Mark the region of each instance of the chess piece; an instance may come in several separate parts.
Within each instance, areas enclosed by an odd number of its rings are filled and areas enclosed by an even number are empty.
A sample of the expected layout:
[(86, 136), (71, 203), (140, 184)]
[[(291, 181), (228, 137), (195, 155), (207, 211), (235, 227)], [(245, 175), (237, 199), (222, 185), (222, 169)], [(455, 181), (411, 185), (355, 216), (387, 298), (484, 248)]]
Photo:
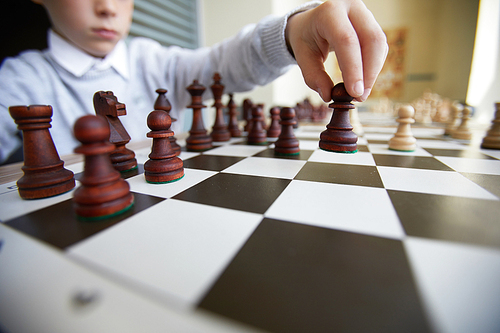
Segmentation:
[(114, 144), (116, 148), (110, 155), (110, 157), (113, 167), (120, 172), (126, 172), (137, 168), (137, 161), (135, 157), (135, 153), (126, 147), (126, 143), (130, 142), (130, 137), (118, 117), (126, 114), (125, 104), (119, 102), (112, 92), (99, 91), (94, 94), (93, 101), (96, 114), (105, 117), (110, 127), (110, 132), (109, 141)]
[(471, 140), (472, 136), (472, 134), (469, 128), (468, 121), (469, 123), (471, 112), (471, 107), (469, 106), (464, 106), (464, 108), (462, 112), (462, 117), (460, 125), (454, 130), (452, 134), (451, 133), (452, 138), (460, 140)]
[(242, 105), (243, 111), (243, 119), (245, 120), (244, 131), (249, 133), (252, 122), (251, 120), (252, 118), (252, 112), (253, 102), (249, 99), (248, 98), (243, 101), (243, 107)]
[(229, 119), (228, 129), (231, 135), (231, 137), (240, 137), (241, 135), (241, 131), (238, 124), (237, 116), (238, 112), (237, 110), (237, 106), (233, 99), (233, 94), (229, 94), (230, 99), (227, 106), (228, 107), (228, 111)]
[(270, 115), (271, 121), (269, 126), (267, 130), (267, 137), (270, 138), (278, 138), (281, 132), (280, 119), (280, 112), (281, 112), (279, 107), (272, 107), (270, 110)]
[(364, 133), (363, 127), (360, 121), (358, 112), (357, 108), (352, 108), (354, 109), (350, 109), (349, 116), (350, 122), (353, 128), (353, 130), (358, 136), (362, 136)]
[[(323, 121), (326, 115), (326, 112), (325, 107), (327, 110), (327, 106), (323, 104), (322, 104), (315, 106), (313, 104), (312, 109), (312, 113), (311, 118), (312, 122), (319, 122)], [(353, 126), (355, 130), (356, 127)], [(352, 109), (355, 110), (357, 109)], [(352, 124), (352, 119), (351, 122)]]
[(73, 172), (64, 168), (64, 163), (59, 156), (49, 131), (51, 119), (53, 112), (52, 107), (48, 105), (33, 105), (29, 106), (13, 106), (9, 107), (10, 114), (19, 128), (23, 133), (24, 166), (22, 168), (24, 175), (17, 181), (18, 191), (21, 198), (26, 199), (37, 199), (49, 197), (61, 194), (69, 191), (75, 187), (75, 181)]
[(445, 128), (444, 136), (451, 136), (454, 130), (456, 129), (457, 125), (456, 125), (459, 118), (463, 110), (463, 105), (456, 101), (452, 103), (451, 108), (451, 113), (450, 118)]
[(80, 178), (81, 186), (74, 191), (73, 204), (75, 212), (79, 217), (92, 220), (106, 218), (120, 214), (131, 208), (134, 202), (134, 197), (130, 190), (129, 184), (123, 179), (118, 171), (113, 168), (109, 155), (115, 150), (115, 146), (108, 141), (110, 134), (110, 129), (106, 120), (101, 116), (88, 115), (82, 117), (77, 120), (74, 126), (74, 136), (83, 144), (75, 149), (75, 153), (79, 153), (84, 155), (85, 159), (83, 176)]
[(263, 104), (259, 104), (252, 107), (252, 118), (250, 131), (248, 134), (247, 142), (251, 145), (263, 145), (267, 144), (267, 135), (263, 125), (264, 118), (263, 113)]
[(198, 152), (207, 150), (212, 148), (212, 140), (211, 136), (207, 135), (207, 132), (204, 126), (201, 109), (205, 107), (202, 103), (202, 95), (206, 88), (203, 85), (199, 84), (198, 80), (194, 80), (192, 84), (186, 88), (190, 94), (192, 98), (192, 104), (186, 107), (193, 109), (193, 115), (192, 126), (189, 132), (190, 134), (186, 140), (186, 149), (189, 151), (194, 151)]
[(327, 125), (327, 129), (321, 133), (320, 138), (319, 147), (324, 150), (328, 151), (344, 153), (353, 153), (357, 152), (357, 135), (353, 132), (353, 128), (349, 121), (349, 110), (356, 107), (350, 102), (354, 99), (348, 95), (343, 83), (338, 83), (332, 90), (332, 96), (333, 102), (328, 106), (333, 109), (333, 111), (330, 123)]
[(281, 122), (280, 120), (281, 128), (281, 132), (278, 139), (275, 143), (275, 155), (297, 155), (300, 153), (299, 142), (295, 136), (293, 129), (294, 123), (296, 122), (296, 118), (294, 109), (289, 107), (283, 107), (280, 112)]
[(175, 152), (171, 146), (170, 139), (174, 134), (170, 129), (171, 125), (171, 119), (167, 112), (160, 110), (155, 110), (148, 115), (147, 124), (151, 130), (146, 136), (153, 139), (151, 152), (149, 156), (150, 159), (144, 164), (144, 172), (145, 178), (148, 183), (160, 184), (172, 182), (181, 179), (184, 175), (183, 161), (176, 156)]
[(495, 103), (496, 109), (494, 119), (492, 120), (492, 124), (490, 128), (487, 132), (485, 137), (483, 139), (481, 146), (481, 148), (492, 149), (500, 149), (500, 103)]
[(423, 124), (432, 124), (433, 100), (432, 102), (433, 96), (432, 91), (428, 90), (424, 92), (422, 99), (423, 103), (422, 107), (421, 116), (418, 121)]
[(415, 113), (414, 108), (410, 105), (404, 105), (399, 108), (398, 113), (398, 118), (396, 120), (399, 124), (396, 132), (393, 137), (389, 140), (389, 150), (403, 151), (410, 152), (415, 150), (416, 146), (416, 140), (413, 136), (411, 129), (411, 124), (415, 122), (414, 117), (413, 119)]
[[(172, 108), (170, 103), (166, 96), (167, 90), (165, 89), (160, 88), (155, 91), (158, 95), (158, 96), (154, 104), (154, 109), (157, 110), (162, 110), (166, 112), (170, 116), (172, 124), (178, 120), (174, 118), (173, 118), (170, 113), (171, 109)], [(181, 152), (181, 147), (178, 143), (177, 145), (176, 139), (174, 135), (173, 135), (169, 137), (170, 143), (170, 144), (176, 155), (177, 156), (179, 156)]]
[(212, 106), (216, 108), (216, 114), (214, 126), (213, 126), (211, 135), (213, 142), (224, 142), (229, 140), (231, 136), (226, 124), (224, 120), (223, 111), (222, 96), (224, 89), (224, 85), (221, 84), (221, 78), (219, 73), (215, 73), (213, 77), (214, 83), (211, 87), (214, 99), (214, 105)]

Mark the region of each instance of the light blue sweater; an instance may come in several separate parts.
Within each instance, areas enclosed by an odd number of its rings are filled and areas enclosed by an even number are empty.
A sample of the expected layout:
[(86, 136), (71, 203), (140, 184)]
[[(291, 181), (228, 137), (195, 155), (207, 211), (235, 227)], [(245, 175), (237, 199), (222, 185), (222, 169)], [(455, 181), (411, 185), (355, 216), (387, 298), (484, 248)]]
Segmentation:
[[(172, 105), (172, 117), (182, 120), (181, 114), (191, 100), (186, 88), (195, 78), (208, 88), (203, 98), (212, 98), (210, 88), (214, 72), (219, 72), (223, 79), (226, 93), (248, 91), (258, 85), (265, 85), (286, 72), (295, 61), (288, 51), (284, 38), (284, 31), (287, 19), (291, 14), (318, 5), (316, 2), (298, 8), (284, 17), (267, 17), (255, 25), (247, 26), (235, 36), (209, 48), (190, 50), (177, 47), (164, 47), (154, 41), (143, 38), (133, 38), (127, 44), (130, 79), (123, 78), (112, 68), (102, 71), (92, 70), (80, 77), (75, 76), (67, 71), (56, 62), (49, 51), (27, 51), (14, 58), (5, 59), (0, 69), (0, 161), (3, 161), (22, 144), (16, 136), (17, 128), (8, 111), (8, 107), (14, 105), (32, 105), (37, 104), (52, 105), (53, 111), (51, 134), (60, 155), (72, 153), (74, 148), (79, 145), (72, 132), (74, 122), (80, 117), (87, 114), (95, 114), (92, 100), (94, 93), (101, 90), (113, 91), (118, 100), (126, 105), (127, 115), (120, 118), (132, 140), (144, 140), (148, 131), (146, 120), (157, 96), (155, 90), (159, 88), (168, 89), (167, 96)], [(178, 121), (175, 131), (183, 127)]]

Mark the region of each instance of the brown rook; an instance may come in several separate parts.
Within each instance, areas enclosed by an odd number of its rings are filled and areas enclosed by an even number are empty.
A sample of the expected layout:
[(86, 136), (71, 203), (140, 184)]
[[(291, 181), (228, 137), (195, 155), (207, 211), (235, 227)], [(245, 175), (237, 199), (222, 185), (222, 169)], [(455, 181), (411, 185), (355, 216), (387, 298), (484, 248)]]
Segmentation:
[(24, 166), (22, 168), (24, 174), (17, 182), (19, 195), (24, 199), (36, 199), (49, 197), (61, 194), (69, 191), (75, 187), (74, 173), (64, 168), (64, 162), (60, 159), (49, 130), (52, 114), (53, 114), (52, 107), (48, 105), (33, 105), (29, 106), (12, 106), (8, 108), (11, 115), (18, 127), (23, 133)]

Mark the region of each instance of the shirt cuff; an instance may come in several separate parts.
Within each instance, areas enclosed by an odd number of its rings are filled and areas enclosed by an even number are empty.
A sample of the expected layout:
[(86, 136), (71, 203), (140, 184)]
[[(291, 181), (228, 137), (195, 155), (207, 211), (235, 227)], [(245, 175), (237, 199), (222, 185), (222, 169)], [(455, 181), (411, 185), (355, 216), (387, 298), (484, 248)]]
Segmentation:
[(273, 66), (284, 67), (296, 64), (296, 62), (293, 56), (288, 49), (285, 38), (285, 30), (288, 20), (292, 15), (315, 8), (321, 4), (321, 1), (311, 1), (295, 8), (283, 17), (274, 18), (264, 23), (264, 26), (262, 30), (262, 41), (264, 46), (267, 51), (269, 60)]

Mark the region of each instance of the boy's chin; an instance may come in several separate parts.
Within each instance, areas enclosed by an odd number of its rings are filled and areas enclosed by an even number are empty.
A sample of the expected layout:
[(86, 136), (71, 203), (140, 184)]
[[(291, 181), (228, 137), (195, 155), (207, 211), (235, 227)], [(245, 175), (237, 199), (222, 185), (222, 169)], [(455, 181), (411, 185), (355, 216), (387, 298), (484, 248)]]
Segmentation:
[(103, 58), (112, 52), (117, 43), (118, 42), (114, 43), (109, 42), (105, 44), (107, 45), (102, 45), (90, 46), (84, 49), (86, 53), (87, 53), (95, 57), (102, 58)]

